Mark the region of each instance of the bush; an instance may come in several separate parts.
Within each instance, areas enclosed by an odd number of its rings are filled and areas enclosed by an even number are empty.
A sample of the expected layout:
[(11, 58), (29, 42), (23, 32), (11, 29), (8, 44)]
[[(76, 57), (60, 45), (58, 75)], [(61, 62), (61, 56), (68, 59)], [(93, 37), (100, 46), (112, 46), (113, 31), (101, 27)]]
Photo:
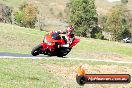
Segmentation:
[(37, 15), (38, 11), (36, 7), (32, 4), (28, 4), (23, 10), (24, 11), (23, 22), (24, 20), (24, 25), (27, 27), (34, 28), (35, 26), (36, 21), (37, 23)]
[(91, 34), (91, 38), (102, 39), (104, 39), (104, 36), (103, 36), (101, 28), (98, 26), (97, 26), (93, 28), (90, 34)]
[(24, 12), (23, 11), (19, 11), (14, 13), (15, 19), (15, 24), (20, 25), (18, 26), (23, 26), (23, 20)]
[(121, 3), (126, 4), (128, 3), (128, 0), (121, 0)]
[(38, 12), (37, 7), (36, 7), (32, 4), (23, 4), (25, 5), (21, 5), (19, 8), (19, 11), (15, 12), (14, 17), (15, 17), (15, 21), (17, 25), (26, 27), (33, 28), (35, 27), (35, 23), (37, 22), (37, 16)]
[(94, 38), (99, 39), (103, 40), (104, 38), (104, 34), (103, 36), (102, 32), (97, 33), (95, 35), (97, 36)]
[(0, 22), (7, 23), (12, 23), (12, 17), (11, 16), (12, 12), (12, 8), (8, 6), (7, 6), (4, 4), (0, 4)]

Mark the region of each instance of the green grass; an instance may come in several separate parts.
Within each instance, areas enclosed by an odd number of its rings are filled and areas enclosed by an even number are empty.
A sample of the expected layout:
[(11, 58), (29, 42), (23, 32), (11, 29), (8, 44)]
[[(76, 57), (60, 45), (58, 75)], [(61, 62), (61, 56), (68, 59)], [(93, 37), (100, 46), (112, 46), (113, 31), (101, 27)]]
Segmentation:
[(17, 60), (18, 59), (13, 60), (5, 59), (1, 59), (0, 62), (0, 67), (1, 65), (0, 72), (0, 83), (1, 81), (0, 86), (2, 88), (57, 88), (61, 85), (58, 83), (57, 76), (54, 75), (54, 73), (49, 73), (47, 69), (41, 66), (40, 66), (38, 62), (36, 62), (33, 64), (32, 65), (32, 60), (21, 59)]
[(31, 51), (32, 47), (38, 44), (39, 44), (40, 41), (42, 41), (43, 35), (46, 33), (38, 30), (32, 29), (31, 29), (20, 27), (14, 25), (4, 24), (1, 23), (0, 26), (0, 44), (1, 48), (0, 51), (3, 52), (9, 52), (24, 53), (29, 53)]
[[(105, 63), (105, 64), (101, 62), (96, 63), (96, 66), (98, 66), (98, 68), (95, 67), (95, 62), (93, 61), (81, 61), (63, 60), (51, 60), (45, 59), (41, 60), (23, 59), (2, 59), (1, 57), (0, 62), (0, 83), (0, 88), (82, 88), (77, 84), (75, 79), (76, 73), (76, 69), (80, 64), (81, 63), (86, 64), (90, 67), (84, 69), (88, 69), (88, 72), (96, 72), (101, 71), (102, 73), (102, 67), (107, 65), (112, 67), (113, 66), (118, 66), (117, 64), (111, 63)], [(121, 88), (122, 85), (92, 85), (88, 84), (90, 85), (85, 85), (86, 88), (90, 87), (88, 86), (96, 87), (100, 88), (105, 87), (105, 88), (111, 86), (109, 87), (113, 86), (112, 88), (116, 86), (117, 88)], [(123, 66), (123, 64), (116, 68), (111, 69), (113, 70), (118, 68), (119, 70), (125, 67), (126, 68), (127, 65), (124, 64)], [(124, 69), (118, 72), (124, 72), (125, 69)], [(125, 86), (131, 86), (131, 84), (127, 85), (125, 83)], [(128, 66), (130, 67), (132, 66)], [(99, 68), (100, 66), (100, 70)], [(130, 69), (132, 68), (128, 68)]]
[(71, 60), (73, 59), (69, 60), (71, 59), (67, 60), (61, 59), (63, 60), (59, 59), (57, 60), (44, 60), (41, 62), (46, 63), (50, 63), (52, 65), (57, 65), (69, 68), (72, 67), (81, 65), (86, 64), (88, 64), (92, 66), (101, 65), (105, 65), (110, 66), (114, 65), (123, 66), (127, 66), (131, 68), (132, 68), (132, 64), (119, 63), (113, 62), (104, 62), (100, 61), (102, 62), (96, 61), (92, 61), (88, 60), (90, 61), (80, 60)]
[(74, 53), (79, 53), (81, 57), (87, 53), (87, 54), (90, 53), (95, 53), (95, 55), (98, 54), (114, 54), (119, 55), (132, 57), (132, 53), (131, 55), (132, 51), (132, 46), (131, 44), (127, 44), (123, 43), (115, 42), (103, 40), (93, 39), (89, 39), (81, 38), (81, 42), (77, 45), (75, 49), (76, 49), (77, 52)]

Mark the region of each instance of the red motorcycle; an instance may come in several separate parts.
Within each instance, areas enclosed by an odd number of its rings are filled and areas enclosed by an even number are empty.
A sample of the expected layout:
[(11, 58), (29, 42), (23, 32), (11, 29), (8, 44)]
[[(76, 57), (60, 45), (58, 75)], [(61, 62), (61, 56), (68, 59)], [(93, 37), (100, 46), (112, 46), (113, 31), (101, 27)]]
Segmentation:
[(77, 43), (81, 41), (80, 40), (79, 38), (75, 38), (75, 37), (73, 34), (72, 37), (73, 39), (71, 44), (68, 46), (66, 44), (67, 42), (65, 36), (60, 36), (60, 34), (58, 33), (49, 33), (47, 34), (46, 34), (44, 38), (42, 43), (41, 43), (37, 46), (32, 49), (31, 54), (34, 56), (38, 56), (36, 55), (42, 54), (50, 56), (56, 56), (61, 57), (66, 56)]

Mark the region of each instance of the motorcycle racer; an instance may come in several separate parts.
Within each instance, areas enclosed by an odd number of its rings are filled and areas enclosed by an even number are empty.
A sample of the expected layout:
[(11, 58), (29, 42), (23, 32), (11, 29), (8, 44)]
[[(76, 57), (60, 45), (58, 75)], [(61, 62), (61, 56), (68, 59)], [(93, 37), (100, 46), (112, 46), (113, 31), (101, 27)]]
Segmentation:
[[(65, 34), (66, 35), (64, 39), (65, 41), (66, 39), (66, 44), (63, 46), (68, 47), (69, 47), (69, 46), (72, 42), (74, 38), (74, 27), (72, 26), (68, 26), (66, 30), (64, 31), (59, 30), (61, 31), (55, 31), (56, 33), (61, 34)], [(53, 32), (53, 31), (52, 30), (52, 32)]]
[[(44, 39), (43, 40), (40, 44), (36, 46), (32, 49), (31, 54), (34, 56), (38, 56), (36, 55), (42, 54), (50, 56), (55, 56), (62, 57), (67, 55), (72, 49), (76, 44), (80, 42), (80, 39), (74, 36), (74, 28), (71, 26), (70, 26), (64, 31), (53, 31), (48, 33), (44, 35)], [(59, 34), (65, 34), (65, 36), (61, 35)]]

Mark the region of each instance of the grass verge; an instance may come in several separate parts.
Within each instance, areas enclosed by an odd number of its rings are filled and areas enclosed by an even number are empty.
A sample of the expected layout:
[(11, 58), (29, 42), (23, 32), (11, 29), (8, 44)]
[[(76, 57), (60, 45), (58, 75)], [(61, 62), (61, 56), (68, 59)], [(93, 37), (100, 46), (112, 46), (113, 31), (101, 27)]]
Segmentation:
[[(120, 63), (120, 66), (116, 64), (112, 63), (99, 63), (92, 61), (81, 61), (63, 60), (56, 60), (44, 59), (40, 60), (24, 59), (2, 59), (1, 57), (0, 62), (0, 83), (1, 81), (0, 86), (2, 88), (30, 88), (28, 87), (33, 88), (89, 88), (87, 87), (94, 88), (116, 88), (114, 87), (121, 88), (129, 88), (132, 86), (131, 82), (130, 84), (108, 84), (102, 84), (104, 85), (98, 84), (91, 84), (85, 85), (82, 87), (79, 86), (76, 82), (75, 75), (76, 77), (76, 68), (82, 63), (87, 72), (87, 73), (91, 74), (102, 73), (102, 74), (104, 73), (108, 74), (109, 73), (131, 74), (132, 72), (131, 68), (124, 64), (125, 65), (121, 65)], [(109, 70), (110, 69), (112, 70)]]

